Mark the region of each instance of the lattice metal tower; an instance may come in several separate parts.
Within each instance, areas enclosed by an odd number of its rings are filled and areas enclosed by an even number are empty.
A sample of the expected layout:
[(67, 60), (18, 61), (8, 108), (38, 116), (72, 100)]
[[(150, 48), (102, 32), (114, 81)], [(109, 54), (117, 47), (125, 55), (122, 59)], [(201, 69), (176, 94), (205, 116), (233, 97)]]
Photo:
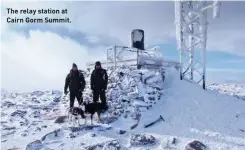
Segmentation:
[[(219, 17), (220, 7), (221, 3), (217, 1), (210, 2), (204, 1), (175, 1), (175, 14), (176, 34), (177, 44), (180, 51), (180, 79), (183, 80), (183, 79), (199, 84), (201, 81), (204, 90), (206, 87), (206, 54), (207, 32), (207, 28), (208, 24), (207, 20), (208, 10), (213, 9), (213, 19)], [(198, 58), (195, 54), (198, 54), (202, 57)], [(195, 79), (198, 74), (200, 78)]]

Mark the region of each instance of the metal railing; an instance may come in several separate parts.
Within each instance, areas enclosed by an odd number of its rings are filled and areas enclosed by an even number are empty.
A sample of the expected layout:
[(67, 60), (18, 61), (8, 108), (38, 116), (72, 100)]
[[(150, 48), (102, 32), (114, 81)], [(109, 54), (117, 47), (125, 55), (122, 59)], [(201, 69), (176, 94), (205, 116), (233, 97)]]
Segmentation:
[[(121, 60), (116, 62), (116, 63), (118, 67), (127, 66), (137, 66), (137, 59), (129, 59), (125, 60)], [(177, 69), (181, 68), (180, 67), (180, 63), (176, 61), (168, 60), (162, 60), (162, 68), (175, 67)], [(114, 67), (114, 62), (110, 62), (106, 63), (108, 62), (106, 60), (102, 60), (104, 61), (101, 61), (102, 66), (105, 68), (110, 68)], [(95, 64), (95, 62), (89, 62), (85, 65), (87, 65), (87, 68), (94, 68)], [(108, 64), (108, 66), (106, 65)]]
[[(116, 69), (117, 67), (128, 66), (132, 66), (150, 69), (163, 69), (169, 67), (174, 67), (177, 69), (181, 68), (180, 67), (180, 63), (176, 61), (166, 60), (163, 59), (163, 54), (159, 51), (159, 47), (157, 46), (150, 49), (144, 50), (140, 50), (136, 48), (129, 47), (123, 46), (112, 46), (108, 48), (107, 49), (107, 56), (106, 60), (102, 60), (101, 63), (102, 67), (109, 69), (110, 68)], [(87, 64), (87, 68), (89, 69), (94, 68), (95, 62), (88, 62)], [(128, 55), (124, 54), (129, 53)]]

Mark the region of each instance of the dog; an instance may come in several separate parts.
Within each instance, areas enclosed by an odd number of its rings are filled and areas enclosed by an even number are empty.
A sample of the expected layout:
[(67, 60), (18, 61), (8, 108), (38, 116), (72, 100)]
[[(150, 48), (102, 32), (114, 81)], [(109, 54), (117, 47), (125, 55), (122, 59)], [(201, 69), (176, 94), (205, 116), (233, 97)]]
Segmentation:
[[(101, 122), (100, 114), (102, 113), (102, 108), (103, 108), (101, 103), (94, 102), (92, 103), (85, 103), (87, 102), (83, 103), (84, 107), (84, 114), (86, 115), (90, 115), (91, 123), (92, 125), (93, 123), (93, 117), (96, 112), (98, 116), (98, 121)], [(85, 118), (85, 124), (87, 124), (87, 118)]]
[(78, 116), (81, 116), (82, 119), (86, 118), (84, 114), (84, 110), (83, 112), (82, 108), (78, 107), (73, 107), (71, 108), (70, 108), (68, 113), (68, 117), (69, 123), (71, 121), (73, 121), (73, 123), (75, 122), (72, 120), (76, 120), (77, 119), (80, 126), (80, 122)]

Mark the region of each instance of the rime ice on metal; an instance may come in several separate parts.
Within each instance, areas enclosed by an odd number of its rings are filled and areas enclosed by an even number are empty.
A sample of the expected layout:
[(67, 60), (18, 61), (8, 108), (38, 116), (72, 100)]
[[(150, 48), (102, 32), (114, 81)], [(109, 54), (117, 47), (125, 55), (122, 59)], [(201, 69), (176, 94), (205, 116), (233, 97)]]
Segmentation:
[[(207, 24), (208, 26), (207, 17), (207, 12), (211, 7), (213, 10), (213, 18), (219, 17), (220, 6), (220, 2), (216, 1), (212, 2), (202, 1), (175, 1), (175, 16), (176, 32), (177, 46), (180, 52), (180, 80), (184, 79), (193, 82), (198, 83), (202, 82), (203, 89), (205, 89), (206, 75), (206, 54), (207, 32)], [(200, 77), (194, 80), (194, 75), (195, 76)], [(195, 50), (195, 55), (193, 54)]]

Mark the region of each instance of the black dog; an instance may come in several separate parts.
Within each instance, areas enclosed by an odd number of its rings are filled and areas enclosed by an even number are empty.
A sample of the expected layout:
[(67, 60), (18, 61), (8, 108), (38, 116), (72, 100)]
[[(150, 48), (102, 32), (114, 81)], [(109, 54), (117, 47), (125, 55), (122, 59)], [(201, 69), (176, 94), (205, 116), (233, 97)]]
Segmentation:
[[(77, 119), (77, 118), (80, 114), (81, 118), (85, 119), (83, 118), (85, 118), (84, 112), (81, 108), (77, 107), (73, 107), (69, 109), (69, 111), (68, 118), (70, 122), (70, 119), (74, 118)], [(79, 120), (78, 121), (79, 123)]]
[[(96, 112), (97, 113), (99, 121), (101, 121), (100, 115), (102, 111), (102, 107), (103, 108), (101, 103), (96, 103), (92, 102), (94, 103), (85, 103), (83, 104), (85, 108), (85, 109), (84, 113), (86, 114), (90, 114), (91, 122), (92, 125), (93, 123), (93, 116)], [(85, 123), (87, 123), (87, 120), (85, 120)]]

